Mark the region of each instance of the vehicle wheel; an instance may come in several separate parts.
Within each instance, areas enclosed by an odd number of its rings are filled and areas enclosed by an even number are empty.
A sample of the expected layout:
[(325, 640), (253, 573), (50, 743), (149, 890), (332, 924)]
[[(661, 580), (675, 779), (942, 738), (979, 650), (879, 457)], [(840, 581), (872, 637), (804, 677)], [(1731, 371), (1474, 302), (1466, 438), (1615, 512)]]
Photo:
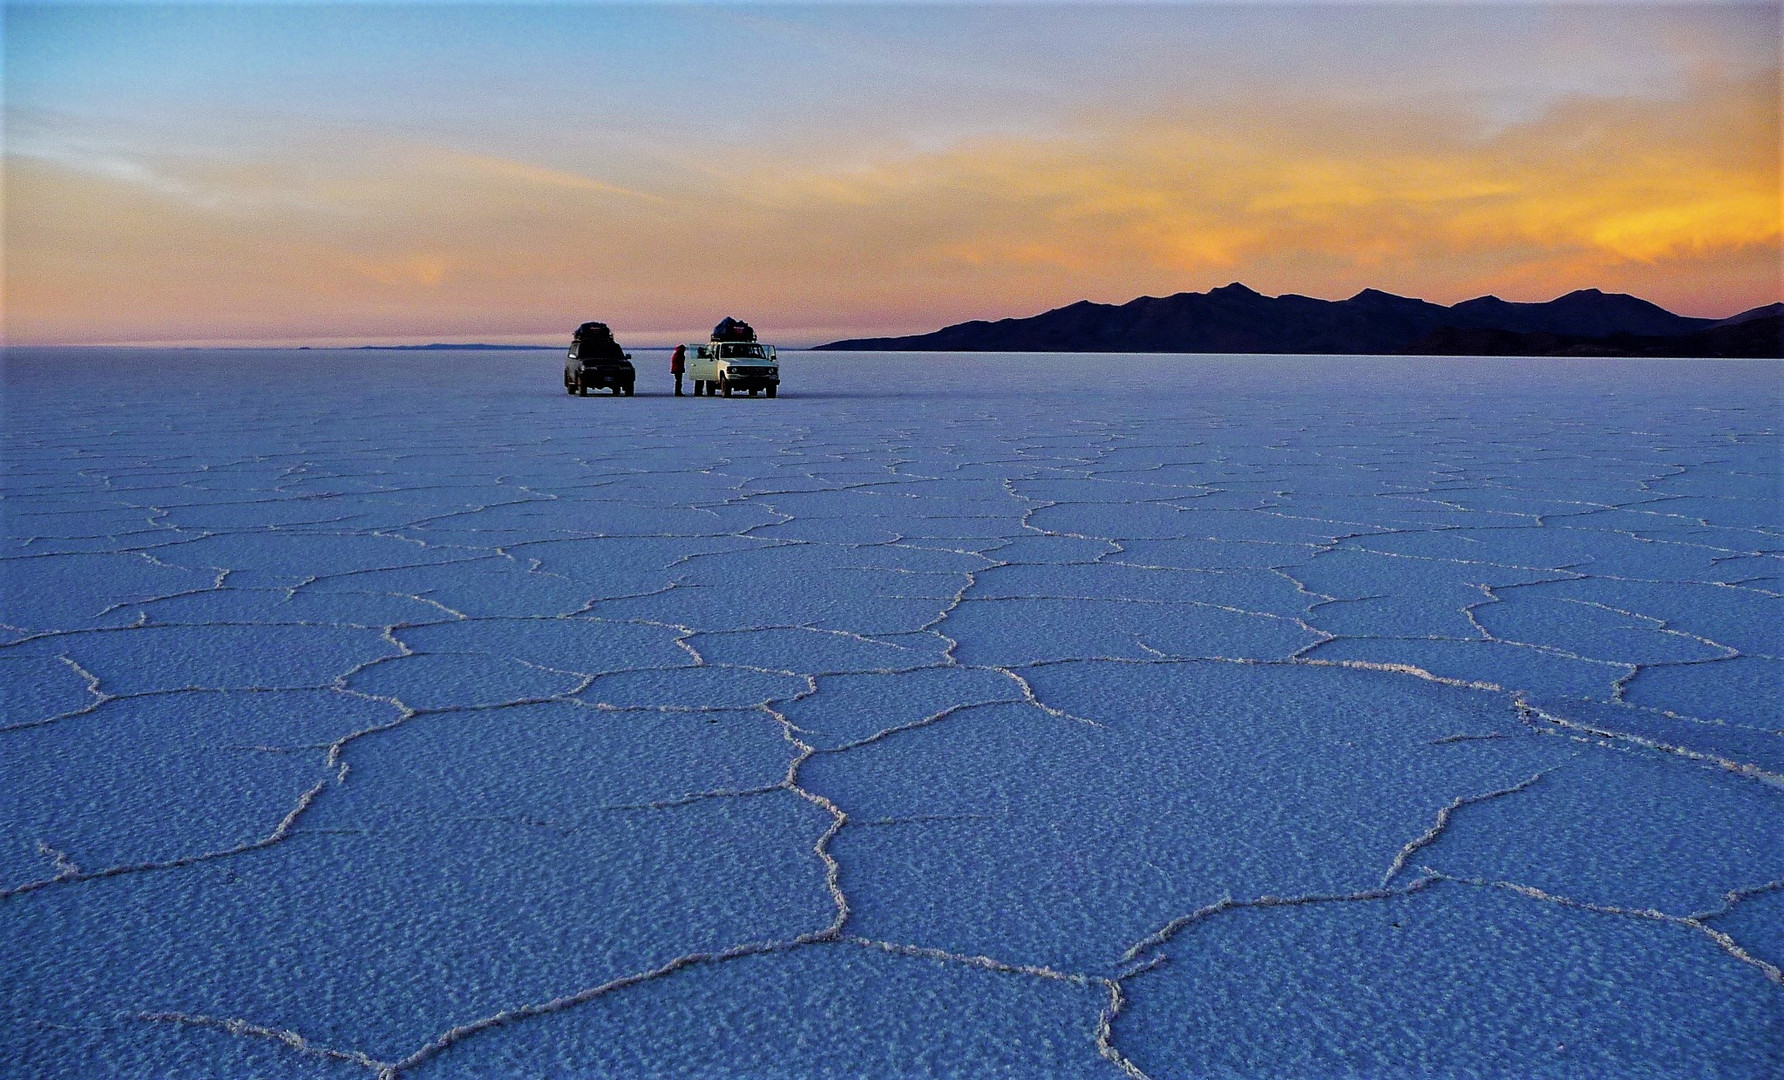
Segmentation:
[(777, 385), (771, 384), (766, 389), (766, 396), (770, 398), (775, 398), (777, 395)]
[(758, 388), (752, 386), (748, 391), (748, 396), (752, 398), (756, 397), (758, 393)]
[(579, 378), (576, 383), (576, 393), (580, 396), (588, 396), (588, 389), (587, 384)]
[(722, 396), (727, 397), (732, 396), (732, 389), (728, 381), (721, 377), (720, 382), (720, 388)]
[(625, 384), (624, 391), (627, 396), (634, 396), (634, 384), (629, 382)]
[(564, 386), (567, 394), (574, 395), (575, 389), (573, 385), (567, 377), (564, 381)]

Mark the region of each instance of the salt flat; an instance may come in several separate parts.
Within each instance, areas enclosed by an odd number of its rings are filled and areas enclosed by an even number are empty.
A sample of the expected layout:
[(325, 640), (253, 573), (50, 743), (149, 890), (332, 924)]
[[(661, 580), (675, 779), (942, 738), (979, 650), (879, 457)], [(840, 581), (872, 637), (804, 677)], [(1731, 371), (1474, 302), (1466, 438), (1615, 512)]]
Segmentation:
[(1784, 537), (1777, 364), (1697, 361), (785, 354), (781, 399), (671, 398), (650, 355), (635, 399), (564, 396), (558, 354), (11, 351), (5, 380), (4, 727), (0, 729), (0, 1074), (23, 1077), (1144, 1076), (1776, 1077), (1784, 1068)]

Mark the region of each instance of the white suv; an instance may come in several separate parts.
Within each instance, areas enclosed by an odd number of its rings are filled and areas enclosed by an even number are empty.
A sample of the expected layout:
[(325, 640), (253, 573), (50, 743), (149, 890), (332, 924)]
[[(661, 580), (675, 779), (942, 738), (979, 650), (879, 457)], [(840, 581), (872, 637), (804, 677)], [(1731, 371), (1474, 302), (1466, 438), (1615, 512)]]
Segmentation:
[(737, 389), (754, 396), (761, 390), (770, 398), (776, 397), (780, 380), (775, 346), (749, 341), (714, 341), (706, 344), (685, 346), (687, 375), (694, 380), (694, 394), (711, 396), (715, 392), (728, 397)]

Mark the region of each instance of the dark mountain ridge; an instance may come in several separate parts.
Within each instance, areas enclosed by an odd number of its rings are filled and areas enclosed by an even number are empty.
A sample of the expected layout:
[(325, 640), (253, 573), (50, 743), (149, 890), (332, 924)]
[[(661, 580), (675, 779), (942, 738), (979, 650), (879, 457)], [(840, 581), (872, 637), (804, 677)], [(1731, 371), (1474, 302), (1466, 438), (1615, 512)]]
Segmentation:
[(1421, 339), (1405, 352), (1426, 355), (1589, 356), (1618, 356), (1762, 358), (1784, 356), (1784, 315), (1765, 315), (1717, 323), (1709, 328), (1683, 335), (1647, 336), (1622, 333), (1590, 337), (1554, 334), (1545, 332), (1523, 333), (1491, 329), (1442, 328)]
[(1774, 302), (1742, 312), (1716, 323), (1717, 327), (1738, 325), (1759, 319), (1784, 316), (1784, 302)]
[[(1208, 292), (1139, 298), (1119, 306), (1082, 301), (1030, 317), (960, 323), (928, 334), (837, 341), (816, 348), (844, 350), (1397, 354), (1446, 351), (1457, 342), (1456, 331), (1490, 331), (1511, 337), (1474, 337), (1480, 341), (1516, 342), (1531, 335), (1548, 335), (1570, 348), (1615, 336), (1642, 338), (1644, 349), (1655, 339), (1686, 338), (1718, 324), (1716, 320), (1680, 316), (1638, 297), (1589, 289), (1576, 291), (1545, 303), (1519, 303), (1488, 296), (1446, 306), (1368, 288), (1345, 300), (1331, 301), (1293, 294), (1269, 298), (1237, 282)], [(1744, 315), (1759, 319), (1770, 313), (1762, 307)], [(1451, 332), (1440, 341), (1425, 342), (1440, 331)]]

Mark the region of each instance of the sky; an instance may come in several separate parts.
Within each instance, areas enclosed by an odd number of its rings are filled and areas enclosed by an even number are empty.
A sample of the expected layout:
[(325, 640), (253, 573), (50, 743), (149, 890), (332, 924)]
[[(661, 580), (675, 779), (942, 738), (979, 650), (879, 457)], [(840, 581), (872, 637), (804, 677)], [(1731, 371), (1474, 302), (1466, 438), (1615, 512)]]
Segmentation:
[(725, 314), (749, 319), (767, 339), (795, 346), (855, 335), (925, 332), (960, 320), (1028, 315), (1083, 299), (1110, 303), (1242, 282), (1261, 291), (1339, 299), (1369, 287), (1450, 303), (1485, 294), (1537, 302), (1583, 287), (1634, 293), (1685, 314), (1720, 317), (1780, 299), (1779, 6), (1772, 4), (1249, 4), (387, 4), (5, 5), (5, 330), (9, 344), (341, 344), (452, 341), (555, 343), (592, 318), (639, 346), (698, 339)]

